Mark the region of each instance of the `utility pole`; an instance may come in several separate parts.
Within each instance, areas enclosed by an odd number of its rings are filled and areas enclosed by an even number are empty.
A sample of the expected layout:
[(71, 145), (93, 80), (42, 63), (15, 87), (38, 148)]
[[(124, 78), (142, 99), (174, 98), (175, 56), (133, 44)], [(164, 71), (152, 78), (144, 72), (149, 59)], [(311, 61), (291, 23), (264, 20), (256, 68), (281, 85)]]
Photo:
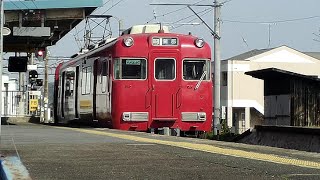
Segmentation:
[(44, 86), (44, 123), (49, 123), (48, 112), (49, 114), (48, 110), (49, 106), (48, 108), (48, 98), (49, 100), (48, 93), (48, 62), (49, 58), (48, 60), (49, 52), (47, 51), (49, 51), (47, 47), (46, 47), (44, 60), (45, 62), (45, 69)]
[(214, 13), (214, 31), (217, 37), (219, 37), (219, 38), (214, 38), (214, 114), (213, 131), (214, 135), (218, 135), (219, 134), (219, 130), (221, 115), (221, 102), (220, 104), (221, 98), (221, 91), (220, 93), (221, 87), (221, 67), (220, 50), (220, 15), (221, 5), (218, 0), (215, 0)]
[(3, 60), (3, 36), (4, 18), (4, 0), (0, 0), (1, 1), (0, 4), (0, 137), (1, 135), (2, 114), (2, 105), (3, 101), (2, 94), (2, 82), (3, 66), (2, 68)]

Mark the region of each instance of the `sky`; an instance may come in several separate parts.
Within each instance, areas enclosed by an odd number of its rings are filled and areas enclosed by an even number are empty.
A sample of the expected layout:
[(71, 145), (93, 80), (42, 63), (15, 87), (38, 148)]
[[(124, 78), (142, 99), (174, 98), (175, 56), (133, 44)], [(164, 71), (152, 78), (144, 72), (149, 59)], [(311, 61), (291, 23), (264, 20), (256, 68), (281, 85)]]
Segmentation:
[[(221, 58), (226, 59), (253, 49), (260, 49), (276, 47), (286, 45), (297, 50), (304, 52), (320, 52), (320, 14), (319, 10), (320, 4), (320, 0), (308, 0), (304, 1), (292, 0), (229, 0), (225, 1), (219, 0), (224, 3), (221, 9)], [(126, 29), (134, 25), (158, 22), (166, 23), (170, 28), (172, 32), (187, 34), (189, 32), (196, 36), (204, 38), (213, 48), (213, 39), (208, 28), (204, 24), (196, 25), (191, 25), (190, 23), (198, 23), (202, 22), (193, 14), (193, 12), (184, 6), (158, 6), (150, 5), (150, 3), (195, 3), (201, 0), (177, 0), (173, 1), (147, 0), (103, 0), (104, 6), (96, 10), (93, 14), (106, 14), (114, 16), (122, 20), (123, 28)], [(54, 46), (50, 47), (51, 56), (70, 56), (78, 52), (80, 48), (79, 43), (74, 39), (82, 39), (84, 32), (84, 21), (71, 31)], [(201, 12), (199, 14), (208, 25), (213, 28), (213, 18), (214, 14), (209, 7), (192, 7), (197, 12)], [(110, 20), (113, 37), (118, 36), (118, 22), (115, 17)], [(213, 4), (213, 0), (203, 0), (198, 4)], [(102, 29), (96, 28), (96, 35), (102, 32)], [(181, 26), (181, 23), (189, 23), (189, 25), (185, 25)], [(90, 25), (95, 25), (92, 21)], [(179, 23), (172, 24), (174, 21)]]

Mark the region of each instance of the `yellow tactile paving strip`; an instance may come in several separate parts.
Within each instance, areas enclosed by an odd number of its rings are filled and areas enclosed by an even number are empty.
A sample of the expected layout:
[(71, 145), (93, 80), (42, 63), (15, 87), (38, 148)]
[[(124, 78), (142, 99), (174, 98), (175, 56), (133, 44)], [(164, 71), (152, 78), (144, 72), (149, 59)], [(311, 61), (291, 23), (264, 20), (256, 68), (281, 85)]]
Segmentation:
[(184, 142), (165, 141), (165, 140), (152, 139), (140, 137), (129, 135), (113, 133), (93, 130), (81, 129), (76, 128), (56, 127), (58, 128), (72, 130), (85, 133), (99, 135), (108, 136), (122, 139), (129, 140), (146, 143), (150, 143), (166, 145), (188, 149), (207, 152), (211, 153), (224, 155), (237, 157), (250, 159), (263, 161), (281, 164), (297, 166), (301, 167), (312, 168), (320, 169), (320, 163), (318, 162), (309, 161), (297, 159), (293, 159), (288, 157), (283, 157), (271, 154), (266, 154), (247, 151), (226, 148), (217, 147), (213, 145), (199, 144)]

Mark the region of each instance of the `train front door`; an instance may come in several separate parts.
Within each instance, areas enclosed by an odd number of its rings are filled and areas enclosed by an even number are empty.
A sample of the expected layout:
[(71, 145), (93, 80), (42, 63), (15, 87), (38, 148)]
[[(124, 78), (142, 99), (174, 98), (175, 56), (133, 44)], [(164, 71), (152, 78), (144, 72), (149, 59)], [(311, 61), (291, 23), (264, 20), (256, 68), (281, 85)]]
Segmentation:
[(166, 121), (174, 121), (178, 119), (177, 104), (177, 95), (179, 91), (179, 80), (178, 76), (179, 72), (178, 73), (179, 60), (178, 62), (179, 57), (177, 52), (167, 53), (155, 52), (151, 54), (150, 61), (149, 69), (151, 69), (150, 76), (150, 80), (152, 92), (152, 116), (153, 120)]

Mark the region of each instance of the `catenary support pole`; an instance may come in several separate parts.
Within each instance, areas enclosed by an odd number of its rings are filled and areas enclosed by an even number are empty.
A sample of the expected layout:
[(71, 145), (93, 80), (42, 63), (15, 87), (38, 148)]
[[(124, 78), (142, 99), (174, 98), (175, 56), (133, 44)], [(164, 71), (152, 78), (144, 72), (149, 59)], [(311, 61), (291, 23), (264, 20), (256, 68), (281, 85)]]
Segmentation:
[[(221, 111), (221, 103), (220, 105), (221, 95), (220, 91), (221, 89), (221, 69), (220, 48), (220, 38), (215, 38), (214, 39), (214, 114), (213, 127), (213, 131), (214, 135), (218, 135), (219, 131)], [(214, 13), (214, 31), (217, 36), (218, 37), (220, 37), (220, 14), (221, 4), (217, 1), (219, 0), (215, 0)]]
[(49, 106), (48, 105), (48, 63), (49, 57), (48, 57), (49, 55), (48, 48), (46, 48), (45, 53), (46, 54), (44, 58), (45, 64), (45, 69), (44, 86), (44, 123), (49, 123), (48, 110)]
[(2, 96), (2, 82), (3, 66), (2, 68), (3, 60), (3, 33), (4, 21), (4, 0), (0, 0), (1, 1), (0, 4), (0, 135), (1, 135), (2, 113), (2, 105), (3, 101)]

